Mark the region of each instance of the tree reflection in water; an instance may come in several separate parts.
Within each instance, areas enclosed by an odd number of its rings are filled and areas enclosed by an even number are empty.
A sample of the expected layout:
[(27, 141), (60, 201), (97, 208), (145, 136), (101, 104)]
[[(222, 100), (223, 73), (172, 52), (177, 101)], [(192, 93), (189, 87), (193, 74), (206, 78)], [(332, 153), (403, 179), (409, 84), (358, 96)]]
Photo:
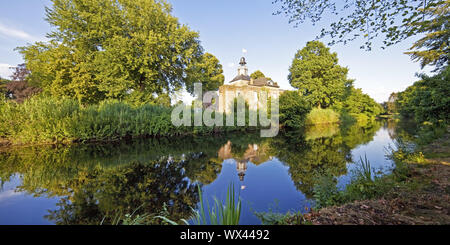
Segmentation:
[(169, 218), (173, 220), (187, 219), (190, 215), (191, 207), (195, 207), (198, 202), (196, 184), (207, 185), (215, 181), (222, 170), (222, 163), (228, 159), (235, 159), (238, 178), (243, 181), (246, 176), (249, 163), (257, 165), (273, 160), (275, 157), (289, 167), (289, 174), (297, 189), (310, 197), (319, 175), (341, 176), (347, 173), (346, 163), (352, 162), (351, 150), (372, 140), (381, 123), (375, 122), (367, 125), (309, 127), (300, 132), (289, 132), (274, 138), (260, 138), (258, 134), (235, 134), (218, 137), (195, 138), (171, 140), (167, 139), (150, 139), (116, 144), (31, 147), (18, 149), (12, 149), (0, 153), (0, 181), (5, 182), (18, 173), (21, 177), (21, 185), (16, 189), (37, 196), (60, 197), (58, 208), (50, 211), (46, 218), (58, 224), (99, 224), (102, 219), (104, 224), (113, 223), (116, 217), (127, 213), (150, 214), (148, 222), (158, 224), (162, 221), (151, 217), (159, 214), (166, 205)]

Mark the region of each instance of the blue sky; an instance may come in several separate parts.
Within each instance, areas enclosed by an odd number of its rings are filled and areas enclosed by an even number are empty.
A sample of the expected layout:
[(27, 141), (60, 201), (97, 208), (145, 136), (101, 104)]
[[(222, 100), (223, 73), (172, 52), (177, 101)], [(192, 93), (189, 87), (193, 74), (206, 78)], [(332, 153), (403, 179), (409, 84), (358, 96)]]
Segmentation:
[[(271, 15), (280, 6), (272, 4), (272, 0), (168, 0), (173, 6), (173, 13), (181, 23), (186, 24), (192, 29), (199, 32), (202, 44), (206, 51), (211, 53), (218, 57), (224, 68), (226, 82), (230, 81), (237, 73), (237, 64), (241, 56), (246, 56), (250, 72), (260, 70), (279, 83), (282, 88), (291, 89), (287, 79), (288, 69), (297, 50), (305, 46), (306, 42), (314, 39), (321, 29), (327, 25), (326, 21), (315, 27), (308, 23), (296, 28), (289, 24), (286, 17)], [(415, 39), (411, 39), (385, 50), (376, 48), (369, 52), (359, 49), (361, 42), (356, 41), (345, 46), (341, 45), (332, 46), (331, 50), (338, 53), (340, 65), (350, 68), (349, 77), (355, 79), (355, 86), (361, 88), (379, 102), (386, 101), (391, 92), (403, 90), (417, 80), (415, 72), (421, 72), (419, 64), (412, 62), (408, 56), (403, 54)], [(50, 27), (44, 20), (45, 15), (44, 6), (50, 6), (50, 0), (3, 0), (0, 12), (0, 76), (5, 77), (10, 75), (9, 66), (14, 66), (24, 61), (14, 48), (38, 41), (45, 41), (45, 34), (50, 31)]]

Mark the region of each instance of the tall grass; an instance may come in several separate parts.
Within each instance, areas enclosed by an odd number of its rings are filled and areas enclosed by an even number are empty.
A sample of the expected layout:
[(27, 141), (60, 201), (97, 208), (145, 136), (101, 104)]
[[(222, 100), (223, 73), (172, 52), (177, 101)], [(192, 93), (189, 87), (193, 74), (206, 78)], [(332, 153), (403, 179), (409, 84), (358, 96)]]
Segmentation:
[(233, 131), (239, 129), (236, 127), (208, 127), (204, 126), (196, 127), (185, 126), (175, 127), (171, 121), (172, 108), (149, 104), (135, 106), (116, 100), (109, 100), (96, 105), (82, 106), (74, 99), (58, 99), (41, 96), (36, 96), (20, 104), (13, 102), (0, 101), (0, 137), (5, 138), (14, 143), (50, 143), (80, 141), (107, 141), (116, 140), (127, 137), (154, 136), (167, 136), (197, 134), (209, 134), (221, 131)]
[(206, 201), (206, 211), (205, 208), (203, 194), (200, 187), (198, 187), (200, 200), (200, 210), (195, 212), (193, 218), (195, 225), (239, 225), (241, 214), (241, 200), (239, 196), (236, 199), (234, 185), (230, 185), (227, 190), (227, 194), (226, 199), (224, 204), (215, 197), (213, 206), (211, 207), (208, 201)]
[(316, 206), (316, 208), (320, 208), (337, 205), (354, 201), (359, 200), (371, 199), (383, 195), (397, 185), (401, 177), (396, 175), (389, 175), (383, 176), (379, 173), (375, 172), (366, 156), (364, 158), (360, 156), (360, 161), (356, 163), (356, 166), (350, 183), (346, 186), (344, 190), (339, 190), (336, 185), (337, 179), (331, 176), (321, 176), (314, 188), (314, 195)]
[(365, 155), (364, 158), (360, 157), (360, 161), (357, 169), (355, 172), (357, 176), (356, 178), (364, 182), (371, 182), (373, 181), (374, 173), (370, 163), (368, 159), (367, 160), (367, 155)]
[[(200, 186), (198, 186), (198, 189), (200, 205), (199, 210), (192, 209), (193, 214), (190, 218), (191, 222), (195, 225), (239, 225), (241, 214), (241, 200), (239, 195), (236, 197), (234, 185), (230, 184), (227, 190), (227, 195), (224, 203), (220, 200), (214, 197), (214, 203), (211, 207), (208, 201), (204, 199), (203, 193)], [(174, 225), (178, 225), (178, 223), (168, 218), (168, 214), (166, 215), (160, 215), (155, 217), (156, 219), (160, 219), (169, 224)], [(190, 225), (189, 221), (182, 219), (181, 223), (185, 225)]]
[(324, 109), (314, 108), (314, 109), (310, 111), (306, 118), (305, 124), (308, 125), (329, 124), (339, 123), (340, 119), (340, 115), (336, 112), (331, 109)]

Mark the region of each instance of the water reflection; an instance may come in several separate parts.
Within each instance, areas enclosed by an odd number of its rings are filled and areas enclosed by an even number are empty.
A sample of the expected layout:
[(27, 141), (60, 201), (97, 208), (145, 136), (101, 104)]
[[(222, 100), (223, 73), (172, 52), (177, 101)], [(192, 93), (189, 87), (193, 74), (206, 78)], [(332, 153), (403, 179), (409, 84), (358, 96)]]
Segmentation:
[[(247, 170), (247, 164), (251, 162), (252, 163), (258, 165), (267, 161), (272, 160), (272, 156), (269, 156), (268, 153), (267, 148), (261, 147), (256, 143), (250, 144), (247, 145), (247, 149), (243, 148), (239, 145), (236, 145), (234, 149), (231, 141), (228, 141), (225, 145), (221, 147), (218, 153), (219, 158), (224, 161), (224, 160), (233, 159), (236, 161), (237, 170), (240, 181), (244, 181), (245, 173)], [(252, 139), (262, 145), (263, 141), (264, 140), (256, 138)], [(242, 149), (245, 149), (242, 154)]]
[[(50, 146), (9, 149), (0, 153), (0, 182), (9, 183), (18, 175), (20, 180), (14, 190), (25, 195), (31, 195), (37, 201), (55, 197), (58, 204), (46, 207), (49, 212), (44, 218), (56, 224), (99, 224), (102, 220), (104, 224), (112, 224), (118, 216), (129, 213), (158, 215), (165, 210), (165, 215), (174, 220), (187, 219), (190, 214), (190, 208), (196, 206), (199, 200), (196, 189), (198, 183), (210, 196), (225, 191), (228, 185), (235, 177), (240, 183), (243, 198), (249, 203), (243, 214), (243, 223), (253, 223), (252, 210), (262, 211), (268, 207), (275, 197), (285, 200), (281, 205), (286, 209), (302, 210), (308, 198), (312, 198), (312, 189), (319, 175), (330, 174), (337, 177), (349, 174), (347, 164), (353, 161), (352, 150), (357, 147), (371, 142), (376, 132), (380, 130), (383, 122), (375, 122), (368, 125), (332, 126), (310, 127), (301, 132), (293, 132), (274, 138), (260, 138), (258, 134), (234, 134), (217, 137), (211, 137), (176, 139), (150, 139), (116, 144), (98, 145)], [(8, 213), (0, 199), (0, 224)], [(160, 224), (161, 220), (148, 218), (150, 223)], [(273, 189), (264, 187), (271, 178)], [(230, 162), (235, 165), (231, 168), (224, 164)]]

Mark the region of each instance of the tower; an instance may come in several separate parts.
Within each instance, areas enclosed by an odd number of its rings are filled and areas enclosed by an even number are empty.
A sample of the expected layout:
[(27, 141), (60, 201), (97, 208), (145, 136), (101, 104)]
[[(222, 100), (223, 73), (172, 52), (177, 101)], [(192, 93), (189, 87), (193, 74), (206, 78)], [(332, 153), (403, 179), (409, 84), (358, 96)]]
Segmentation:
[(247, 76), (248, 76), (248, 69), (246, 65), (247, 64), (245, 59), (243, 56), (240, 60), (240, 65), (238, 69), (238, 76), (242, 75)]

